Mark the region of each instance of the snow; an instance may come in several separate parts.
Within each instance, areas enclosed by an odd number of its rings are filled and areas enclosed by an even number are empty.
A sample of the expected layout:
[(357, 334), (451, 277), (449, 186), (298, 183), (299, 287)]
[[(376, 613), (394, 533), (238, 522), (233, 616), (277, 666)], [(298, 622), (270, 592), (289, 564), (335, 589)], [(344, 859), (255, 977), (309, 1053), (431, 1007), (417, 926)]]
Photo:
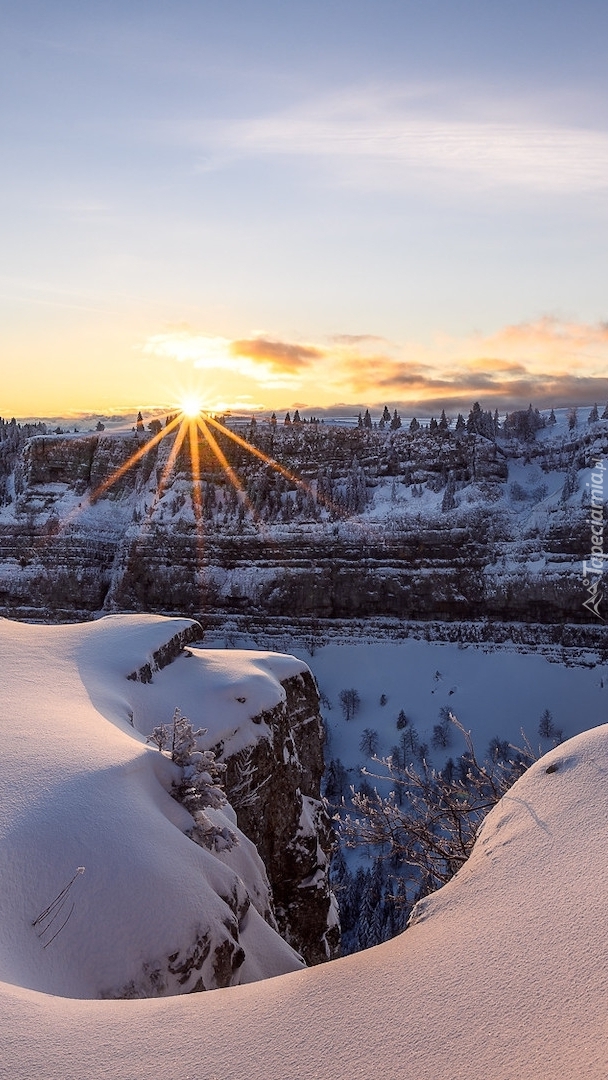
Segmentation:
[[(117, 616), (78, 626), (40, 627), (0, 620), (0, 1022), (4, 1038), (0, 1077), (59, 1080), (147, 1080), (153, 1074), (179, 1080), (339, 1080), (400, 1079), (453, 1080), (453, 1076), (537, 1080), (606, 1080), (608, 1061), (605, 1003), (608, 986), (608, 941), (603, 931), (608, 875), (608, 726), (594, 727), (550, 751), (529, 770), (485, 820), (471, 859), (448, 885), (418, 905), (411, 929), (392, 942), (321, 967), (297, 972), (293, 954), (258, 914), (263, 888), (238, 929), (246, 955), (240, 985), (203, 994), (144, 1000), (92, 1000), (96, 994), (141, 973), (142, 958), (187, 946), (192, 925), (232, 916), (220, 895), (240, 881), (258, 880), (255, 850), (240, 841), (237, 861), (200, 849), (182, 834), (189, 816), (167, 793), (173, 766), (132, 728), (130, 721), (167, 722), (175, 704), (216, 737), (241, 719), (256, 738), (255, 712), (281, 701), (280, 679), (305, 670), (303, 660), (266, 653), (195, 649), (155, 674), (150, 685), (126, 680), (188, 621), (150, 616)], [(548, 706), (567, 733), (605, 720), (606, 666), (568, 667), (510, 649), (491, 651), (407, 640), (400, 643), (327, 645), (310, 658), (322, 686), (334, 697), (335, 750), (343, 737), (358, 745), (358, 728), (406, 708), (425, 731), (446, 697), (477, 737), (510, 733)], [(69, 892), (75, 906), (71, 920), (46, 950), (31, 924), (83, 865)], [(362, 696), (361, 713), (348, 725), (337, 714), (337, 692), (357, 684)]]
[(176, 706), (198, 726), (202, 725), (208, 732), (206, 743), (211, 747), (222, 743), (226, 754), (237, 753), (269, 732), (264, 724), (253, 720), (265, 711), (269, 711), (285, 700), (285, 693), (280, 682), (306, 670), (306, 663), (293, 657), (250, 650), (231, 651), (203, 649), (188, 647), (184, 655), (155, 675), (152, 684), (132, 683), (127, 690), (135, 728), (147, 736), (157, 724), (169, 721)]
[(215, 1080), (366, 1080), (377, 1074), (388, 1080), (412, 1076), (420, 1080), (452, 1080), (456, 1076), (476, 1076), (489, 1080), (604, 1079), (608, 1070), (605, 1000), (608, 980), (608, 942), (603, 930), (608, 873), (608, 730), (603, 727), (582, 734), (554, 750), (530, 769), (486, 820), (472, 857), (455, 879), (419, 907), (414, 925), (401, 937), (369, 951), (324, 966), (202, 995), (143, 1001), (90, 1001), (62, 999), (24, 988), (17, 978), (9, 979), (3, 950), (0, 996), (3, 1036), (3, 1074), (17, 1080), (40, 1076), (71, 1080), (138, 1079), (161, 1074), (180, 1080), (202, 1077)]
[[(199, 937), (209, 934), (213, 947), (200, 972), (207, 986), (213, 981), (214, 947), (231, 948), (240, 928), (227, 898), (249, 894), (253, 902), (242, 929), (251, 954), (238, 977), (255, 978), (301, 967), (298, 957), (260, 917), (268, 905), (268, 883), (256, 850), (242, 834), (230, 857), (217, 855), (194, 844), (185, 834), (193, 819), (168, 793), (178, 768), (131, 727), (129, 691), (139, 686), (125, 677), (148, 661), (155, 651), (189, 623), (152, 616), (123, 616), (78, 626), (30, 626), (0, 620), (2, 762), (0, 768), (0, 977), (21, 987), (71, 997), (113, 996), (131, 984), (145, 986), (147, 970), (164, 969), (171, 954), (188, 955)], [(32, 925), (82, 866), (86, 869), (73, 882), (66, 905), (51, 928)], [(74, 903), (74, 910), (55, 941), (48, 941)], [(223, 824), (236, 830), (229, 810)], [(241, 683), (245, 683), (246, 664), (240, 664)], [(167, 992), (179, 989), (168, 979)], [(275, 698), (283, 689), (275, 682)]]
[[(327, 728), (326, 761), (337, 758), (352, 772), (350, 782), (356, 782), (361, 766), (371, 764), (358, 747), (365, 728), (379, 732), (378, 756), (387, 756), (401, 736), (395, 722), (402, 708), (423, 742), (428, 742), (433, 763), (440, 766), (446, 756), (455, 757), (465, 750), (464, 742), (455, 731), (451, 745), (441, 754), (430, 747), (433, 729), (443, 705), (449, 707), (472, 736), (478, 754), (483, 757), (491, 739), (497, 736), (520, 747), (525, 736), (536, 750), (546, 751), (552, 742), (538, 739), (538, 725), (543, 711), (549, 708), (556, 728), (568, 738), (592, 726), (608, 723), (608, 660), (594, 652), (560, 646), (516, 646), (512, 642), (472, 644), (410, 638), (392, 641), (379, 624), (373, 634), (370, 621), (357, 633), (345, 623), (337, 626), (326, 644), (316, 644), (312, 656), (301, 638), (284, 628), (279, 635), (281, 646), (307, 662), (322, 694), (321, 710)], [(345, 722), (339, 700), (340, 690), (356, 688), (361, 703), (352, 721)], [(380, 704), (381, 694), (387, 697), (385, 706)], [(251, 639), (241, 638), (251, 647)]]

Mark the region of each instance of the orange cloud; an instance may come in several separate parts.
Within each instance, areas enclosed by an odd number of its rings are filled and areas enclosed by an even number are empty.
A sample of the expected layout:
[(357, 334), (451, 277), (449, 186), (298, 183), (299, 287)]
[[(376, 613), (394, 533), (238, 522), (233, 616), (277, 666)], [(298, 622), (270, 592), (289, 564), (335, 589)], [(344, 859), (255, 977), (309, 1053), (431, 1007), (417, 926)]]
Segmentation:
[(229, 347), (230, 354), (235, 357), (245, 357), (256, 360), (260, 360), (277, 368), (281, 371), (291, 373), (298, 372), (312, 361), (318, 360), (324, 356), (324, 352), (316, 347), (300, 344), (293, 344), (277, 340), (260, 337), (249, 339), (232, 341)]

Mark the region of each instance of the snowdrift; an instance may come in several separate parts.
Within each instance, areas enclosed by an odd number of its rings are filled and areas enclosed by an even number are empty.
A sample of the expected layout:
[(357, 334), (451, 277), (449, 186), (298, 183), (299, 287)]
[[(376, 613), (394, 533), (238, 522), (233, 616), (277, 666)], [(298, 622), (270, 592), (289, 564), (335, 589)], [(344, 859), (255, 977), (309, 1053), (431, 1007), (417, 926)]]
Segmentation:
[[(603, 928), (608, 881), (608, 728), (595, 728), (554, 749), (531, 768), (486, 819), (470, 861), (448, 885), (417, 907), (410, 930), (390, 943), (322, 967), (289, 973), (263, 982), (163, 1000), (100, 1001), (59, 998), (56, 993), (85, 994), (99, 965), (108, 979), (106, 950), (133, 953), (132, 933), (141, 949), (141, 923), (154, 928), (159, 950), (169, 948), (194, 915), (201, 920), (201, 852), (185, 837), (165, 853), (171, 871), (163, 878), (157, 838), (181, 833), (170, 817), (159, 769), (162, 759), (125, 728), (103, 719), (74, 673), (86, 639), (91, 665), (97, 626), (44, 629), (2, 625), (1, 889), (2, 893), (0, 1018), (3, 1034), (2, 1074), (17, 1080), (34, 1077), (142, 1080), (152, 1075), (213, 1080), (368, 1080), (380, 1074), (384, 1080), (452, 1080), (456, 1076), (501, 1080), (574, 1080), (604, 1080), (608, 1072), (608, 1029), (605, 1006), (608, 977), (608, 942)], [(72, 919), (53, 944), (43, 952), (30, 920), (83, 861), (88, 869), (74, 884), (80, 890)], [(263, 955), (271, 950), (257, 935), (272, 935), (260, 918), (249, 928)], [(120, 707), (117, 686), (110, 678), (106, 691)], [(95, 858), (104, 850), (103, 874), (96, 869)], [(222, 905), (217, 895), (206, 894), (205, 904)], [(85, 930), (93, 917), (99, 921), (94, 934)]]
[[(0, 768), (0, 974), (7, 982), (70, 997), (134, 997), (209, 989), (301, 968), (301, 960), (263, 918), (270, 908), (266, 873), (254, 847), (238, 829), (230, 806), (213, 812), (218, 827), (237, 835), (237, 843), (216, 853), (196, 845), (186, 834), (194, 822), (169, 793), (179, 771), (169, 758), (151, 747), (134, 728), (134, 702), (143, 685), (126, 677), (155, 662), (153, 657), (192, 625), (186, 621), (145, 616), (115, 617), (80, 626), (39, 627), (0, 621), (2, 764)], [(262, 695), (258, 687), (262, 673), (241, 659), (240, 683), (253, 682), (247, 696), (256, 707)], [(183, 662), (181, 696), (192, 705), (197, 671)], [(162, 700), (147, 718), (150, 726), (171, 719), (173, 709)], [(284, 691), (268, 672), (262, 688), (274, 705)], [(204, 684), (211, 705), (220, 679), (210, 674)], [(63, 903), (52, 904), (76, 874)]]

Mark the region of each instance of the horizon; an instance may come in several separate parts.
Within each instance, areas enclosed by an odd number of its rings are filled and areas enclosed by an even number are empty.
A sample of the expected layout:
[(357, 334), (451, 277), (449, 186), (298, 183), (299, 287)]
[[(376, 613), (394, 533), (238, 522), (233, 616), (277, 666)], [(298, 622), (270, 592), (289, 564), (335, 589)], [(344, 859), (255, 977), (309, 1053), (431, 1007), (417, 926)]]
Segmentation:
[[(0, 421), (7, 423), (14, 421), (22, 426), (39, 424), (64, 428), (63, 434), (81, 434), (93, 432), (95, 427), (89, 427), (86, 431), (74, 425), (97, 424), (111, 425), (104, 430), (109, 434), (134, 430), (140, 413), (145, 424), (154, 419), (165, 419), (181, 411), (179, 405), (168, 406), (152, 406), (120, 413), (66, 413), (49, 416), (31, 414), (21, 417), (0, 416)], [(245, 424), (254, 419), (267, 424), (274, 413), (279, 425), (283, 425), (286, 413), (293, 420), (294, 411), (301, 412), (302, 423), (313, 419), (331, 424), (357, 425), (358, 417), (368, 411), (375, 426), (383, 413), (384, 405), (357, 404), (353, 405), (340, 404), (333, 407), (310, 409), (301, 407), (274, 410), (264, 409), (246, 411), (226, 410), (222, 414), (201, 408), (202, 417), (207, 414)], [(396, 411), (404, 427), (414, 418), (423, 424), (440, 417), (443, 410), (450, 425), (462, 414), (465, 421), (474, 404), (480, 404), (483, 411), (497, 411), (501, 422), (509, 414), (526, 410), (530, 405), (544, 415), (554, 411), (556, 415), (580, 410), (581, 414), (577, 421), (588, 421), (584, 411), (597, 407), (601, 418), (603, 401), (540, 406), (530, 401), (527, 406), (501, 408), (497, 402), (492, 402), (493, 408), (488, 409), (483, 401), (463, 405), (457, 411), (445, 409), (441, 406), (433, 411), (407, 411), (408, 407), (385, 403), (390, 412)]]

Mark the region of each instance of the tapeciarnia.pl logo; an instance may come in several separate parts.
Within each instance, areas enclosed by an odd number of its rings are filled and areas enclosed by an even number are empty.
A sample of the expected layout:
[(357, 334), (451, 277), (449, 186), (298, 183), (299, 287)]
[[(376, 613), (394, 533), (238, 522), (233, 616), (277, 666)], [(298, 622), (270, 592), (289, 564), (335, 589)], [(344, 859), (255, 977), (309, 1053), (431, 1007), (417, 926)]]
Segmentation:
[(583, 584), (586, 590), (587, 596), (583, 603), (583, 607), (605, 622), (605, 620), (599, 609), (604, 593), (602, 587), (602, 577), (605, 567), (606, 555), (604, 551), (604, 475), (607, 467), (602, 459), (595, 459), (592, 463), (592, 469), (590, 486), (590, 516), (589, 521), (591, 533), (591, 552), (589, 560), (583, 560)]

